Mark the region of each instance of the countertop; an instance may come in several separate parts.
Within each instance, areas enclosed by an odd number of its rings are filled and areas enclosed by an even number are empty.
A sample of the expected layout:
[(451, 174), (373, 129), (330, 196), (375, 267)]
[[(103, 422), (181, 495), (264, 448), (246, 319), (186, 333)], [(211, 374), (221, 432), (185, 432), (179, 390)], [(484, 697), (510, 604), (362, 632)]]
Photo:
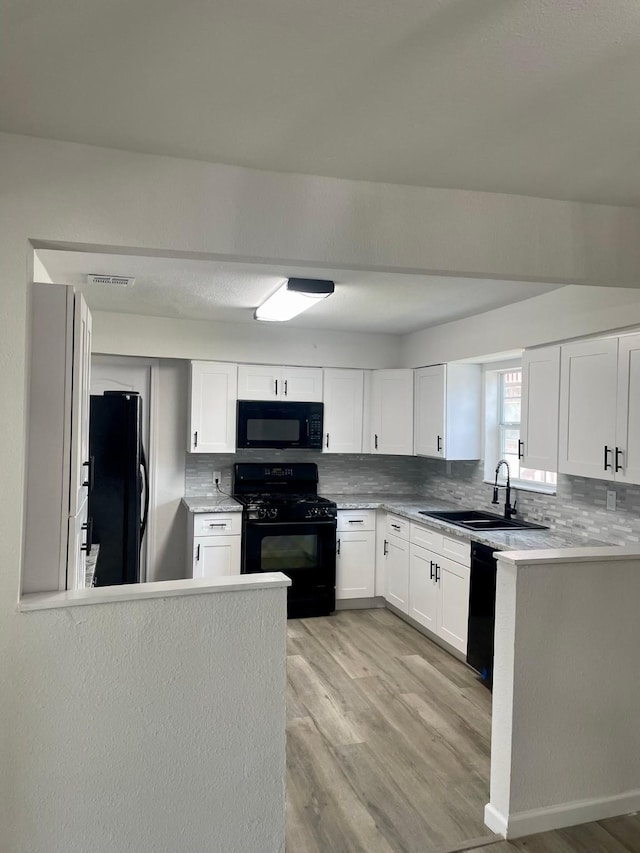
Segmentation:
[(242, 505), (229, 496), (221, 494), (219, 495), (204, 497), (183, 497), (182, 502), (189, 512), (194, 513), (211, 513), (238, 512), (242, 512)]
[[(499, 550), (520, 551), (536, 549), (556, 549), (582, 547), (604, 547), (610, 543), (576, 534), (551, 530), (530, 530), (491, 532), (470, 531), (447, 522), (421, 515), (419, 511), (462, 509), (461, 505), (417, 495), (363, 494), (362, 495), (320, 493), (335, 502), (339, 509), (383, 509), (414, 521), (425, 524), (462, 539), (482, 543)], [(226, 494), (207, 497), (185, 497), (181, 500), (190, 513), (242, 512), (242, 505)]]
[(420, 514), (420, 510), (451, 510), (466, 508), (460, 505), (432, 499), (427, 496), (403, 495), (347, 495), (325, 494), (324, 496), (336, 501), (338, 509), (383, 509), (414, 521), (425, 524), (459, 538), (488, 545), (498, 550), (520, 551), (536, 549), (554, 549), (584, 547), (601, 547), (609, 545), (609, 543), (575, 534), (550, 530), (525, 530), (506, 532), (486, 532), (470, 531), (445, 521), (426, 517)]

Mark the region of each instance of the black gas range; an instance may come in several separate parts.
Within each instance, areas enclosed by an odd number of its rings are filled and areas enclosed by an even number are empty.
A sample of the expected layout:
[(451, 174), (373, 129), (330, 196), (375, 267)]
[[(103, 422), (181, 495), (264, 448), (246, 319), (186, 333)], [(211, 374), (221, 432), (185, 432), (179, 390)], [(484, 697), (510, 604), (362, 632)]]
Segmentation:
[(248, 573), (281, 571), (291, 578), (292, 584), (288, 591), (288, 617), (293, 618), (327, 615), (335, 610), (336, 536), (337, 507), (335, 503), (317, 494), (318, 472), (315, 463), (266, 464), (239, 463), (234, 466), (234, 498), (243, 504), (242, 559), (241, 572)]

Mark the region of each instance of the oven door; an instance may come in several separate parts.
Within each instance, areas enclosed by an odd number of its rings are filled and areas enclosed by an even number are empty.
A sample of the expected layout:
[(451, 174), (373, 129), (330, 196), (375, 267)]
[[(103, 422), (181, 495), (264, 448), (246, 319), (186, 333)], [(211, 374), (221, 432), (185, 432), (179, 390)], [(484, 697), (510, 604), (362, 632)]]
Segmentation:
[(334, 518), (324, 521), (302, 522), (266, 522), (247, 520), (244, 527), (242, 573), (271, 572), (282, 572), (291, 579), (292, 584), (288, 591), (288, 617), (293, 618), (330, 614), (335, 608), (336, 546), (336, 522)]

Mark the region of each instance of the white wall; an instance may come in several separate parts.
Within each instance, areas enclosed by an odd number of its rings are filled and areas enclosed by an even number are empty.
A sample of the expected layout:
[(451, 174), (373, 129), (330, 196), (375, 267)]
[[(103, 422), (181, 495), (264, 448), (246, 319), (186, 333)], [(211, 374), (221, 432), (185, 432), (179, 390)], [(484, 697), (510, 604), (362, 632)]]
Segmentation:
[(404, 337), (402, 344), (402, 362), (404, 366), (415, 367), (461, 359), (466, 359), (580, 337), (616, 329), (640, 326), (640, 289), (607, 287), (567, 287), (469, 318), (423, 330)]
[[(496, 604), (495, 655), (490, 806), (487, 810), (487, 823), (493, 829), (513, 837), (639, 810), (640, 806), (640, 681), (637, 677), (640, 624), (637, 612), (640, 595), (640, 551), (636, 548), (616, 549), (577, 549), (563, 553), (543, 552), (506, 554), (499, 559)], [(587, 551), (594, 555), (585, 561)]]
[[(109, 615), (91, 622), (91, 643), (85, 655), (79, 650), (77, 618), (69, 613), (28, 616), (16, 612), (22, 545), (26, 419), (27, 314), (30, 243), (183, 253), (262, 262), (307, 263), (315, 266), (416, 271), (496, 277), (617, 284), (640, 282), (640, 211), (481, 193), (413, 188), (268, 173), (45, 140), (0, 134), (0, 389), (5, 405), (0, 407), (0, 468), (3, 486), (0, 507), (0, 649), (0, 684), (0, 822), (4, 835), (32, 852), (47, 838), (47, 851), (74, 849), (74, 824), (60, 822), (48, 802), (57, 803), (58, 768), (76, 721), (61, 724), (68, 686), (76, 696), (83, 692), (82, 710), (90, 714), (104, 696), (104, 684), (116, 683), (115, 671), (106, 679), (95, 666), (103, 660), (97, 651), (118, 643), (118, 634), (138, 637), (143, 625), (150, 626), (141, 650), (146, 653), (163, 629), (148, 607), (109, 607)], [(111, 765), (130, 766), (129, 718), (115, 718), (109, 740)], [(90, 789), (97, 771), (77, 748), (71, 779), (75, 790)], [(176, 846), (185, 853), (199, 849), (191, 840), (212, 823), (211, 811), (189, 811), (188, 843)], [(260, 779), (246, 776), (240, 792), (258, 811), (272, 802)], [(139, 657), (122, 653), (116, 677), (134, 685), (141, 668)], [(157, 742), (145, 737), (136, 744), (138, 765), (153, 767)], [(123, 804), (118, 821), (130, 827), (138, 820), (138, 794)], [(163, 680), (166, 670), (160, 657), (151, 656), (142, 684)], [(41, 755), (28, 755), (26, 718), (37, 743), (48, 747)], [(167, 825), (180, 819), (183, 810), (162, 797)], [(128, 846), (104, 841), (91, 850), (151, 849), (152, 845)], [(147, 775), (149, 800), (163, 790), (163, 779)], [(147, 707), (142, 693), (137, 694), (138, 732)], [(56, 708), (56, 725), (47, 733), (48, 707)], [(193, 628), (207, 633), (208, 620), (199, 620)], [(228, 648), (230, 669), (237, 661), (234, 648)], [(136, 777), (123, 789), (133, 795), (136, 790)], [(89, 725), (80, 721), (80, 728), (89, 743)], [(233, 710), (233, 693), (221, 708)], [(26, 802), (24, 808), (16, 809), (16, 794)], [(181, 781), (180, 768), (175, 768), (174, 787)], [(104, 796), (119, 797), (115, 784)], [(242, 806), (239, 790), (234, 790), (236, 806)], [(103, 830), (117, 833), (117, 822)]]
[(94, 330), (93, 348), (95, 352), (156, 356), (160, 357), (313, 366), (364, 367), (398, 367), (401, 356), (401, 339), (398, 335), (326, 331), (284, 328), (277, 324), (232, 324), (99, 312), (93, 312)]
[(286, 588), (276, 589), (216, 592), (35, 611), (14, 617), (11, 644), (3, 657), (12, 659), (12, 680), (3, 680), (3, 704), (11, 715), (10, 729), (3, 728), (3, 737), (12, 740), (10, 761), (1, 763), (4, 782), (0, 848), (7, 853), (170, 853), (245, 853), (249, 851), (284, 852), (285, 692)]

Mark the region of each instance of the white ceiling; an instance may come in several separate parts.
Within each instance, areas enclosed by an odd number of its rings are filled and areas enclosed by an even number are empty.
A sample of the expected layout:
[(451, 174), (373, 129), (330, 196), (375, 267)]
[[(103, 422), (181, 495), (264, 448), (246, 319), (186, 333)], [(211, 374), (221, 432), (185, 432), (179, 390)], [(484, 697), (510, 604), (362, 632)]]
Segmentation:
[[(90, 307), (95, 310), (236, 323), (253, 322), (254, 309), (288, 277), (332, 279), (337, 283), (335, 293), (286, 325), (299, 327), (402, 334), (475, 314), (535, 296), (557, 287), (547, 284), (378, 273), (227, 263), (217, 261), (76, 252), (39, 249), (36, 254), (46, 273), (40, 275), (36, 264), (36, 279), (72, 285), (84, 292)], [(88, 274), (134, 276), (136, 280), (132, 288), (87, 285)]]
[(272, 170), (436, 187), (449, 187), (624, 204), (640, 204), (640, 3), (636, 0), (244, 0), (0, 0), (0, 130)]

